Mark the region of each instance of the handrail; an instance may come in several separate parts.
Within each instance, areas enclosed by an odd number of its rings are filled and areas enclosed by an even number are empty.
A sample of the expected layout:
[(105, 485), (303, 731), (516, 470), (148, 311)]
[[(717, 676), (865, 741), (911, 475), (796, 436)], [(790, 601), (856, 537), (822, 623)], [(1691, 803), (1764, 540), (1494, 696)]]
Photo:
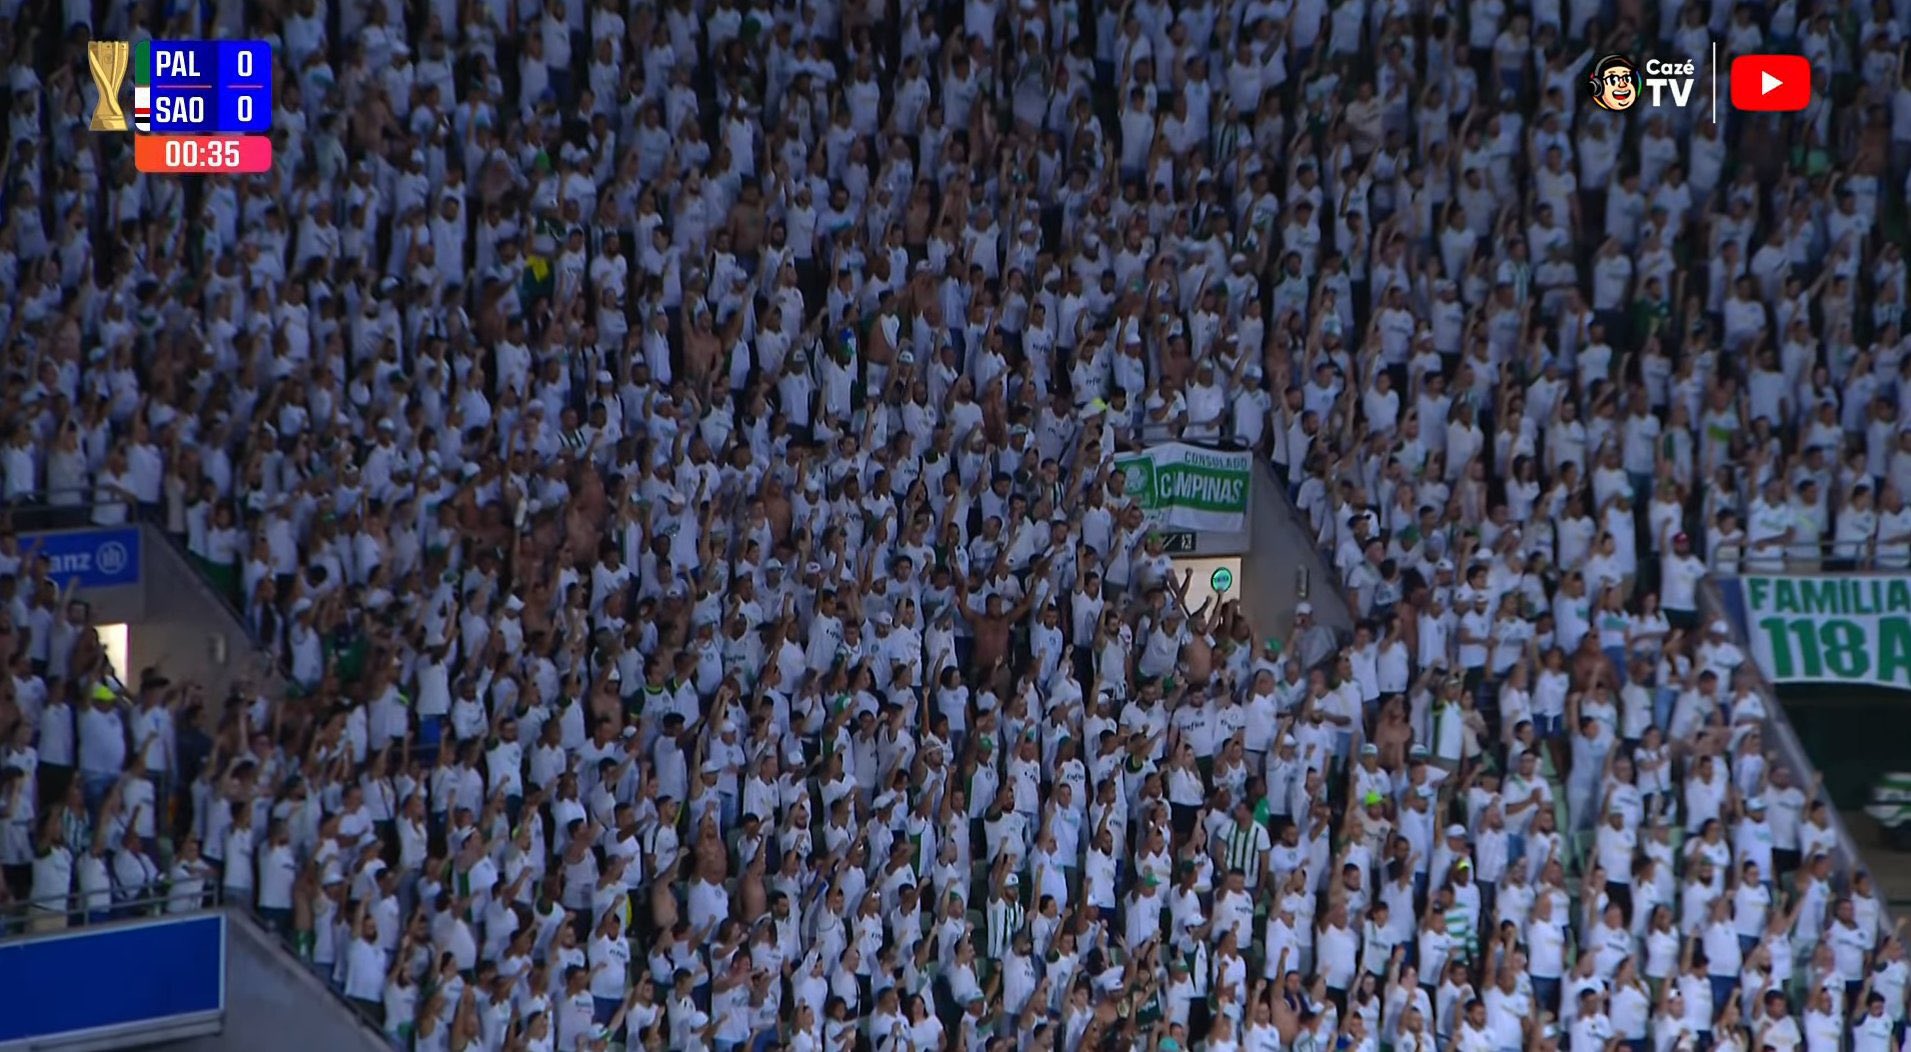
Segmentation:
[(1721, 545), (1709, 564), (1713, 572), (1727, 575), (1789, 573), (1829, 573), (1844, 574), (1885, 573), (1901, 575), (1911, 570), (1911, 559), (1895, 556), (1879, 556), (1875, 551), (1856, 556), (1839, 553), (1843, 545), (1827, 540), (1814, 545), (1792, 545), (1775, 555), (1769, 552), (1752, 553), (1750, 549), (1737, 545)]
[[(85, 499), (70, 503), (57, 503), (47, 500), (19, 501), (0, 504), (0, 514), (15, 533), (37, 533), (58, 531), (112, 528), (112, 524), (100, 524), (93, 521), (93, 512), (98, 507), (124, 506), (127, 513), (126, 524), (131, 525), (145, 518), (142, 507), (131, 501), (94, 499), (91, 489), (85, 491)], [(68, 490), (36, 491), (36, 495), (77, 491)]]
[[(19, 500), (8, 502), (9, 507), (91, 507), (104, 504), (132, 503), (124, 500), (101, 500), (97, 498), (97, 486), (65, 486), (61, 487), (41, 487), (27, 492), (31, 496), (43, 499), (29, 500)], [(73, 495), (79, 498), (69, 502), (50, 499), (59, 495)]]
[[(202, 890), (199, 904), (184, 910), (172, 910), (175, 898), (170, 888), (129, 899), (114, 897), (101, 919), (94, 919), (95, 912), (82, 901), (86, 893), (77, 890), (62, 896), (11, 900), (0, 903), (0, 941), (38, 933), (26, 929), (28, 922), (52, 915), (64, 914), (63, 930), (102, 926), (123, 921), (161, 916), (186, 916), (223, 909), (223, 888), (218, 881), (208, 880)], [(63, 903), (64, 909), (50, 904)]]
[[(1794, 785), (1813, 794), (1812, 800), (1824, 803), (1837, 844), (1834, 860), (1837, 886), (1844, 887), (1851, 874), (1867, 868), (1856, 841), (1824, 786), (1815, 777), (1816, 767), (1812, 763), (1773, 688), (1756, 662), (1748, 660), (1739, 666), (1741, 673), (1748, 676), (1763, 702), (1767, 714), (1763, 728), (1767, 742), (1775, 747), (1777, 757), (1791, 772)], [(1728, 610), (1716, 575), (1708, 574), (1701, 582), (1699, 592), (1702, 622), (1724, 619), (1735, 645), (1749, 655), (1750, 650), (1740, 618), (1735, 611)], [(1889, 907), (1887, 903), (1884, 909), (1888, 921)]]

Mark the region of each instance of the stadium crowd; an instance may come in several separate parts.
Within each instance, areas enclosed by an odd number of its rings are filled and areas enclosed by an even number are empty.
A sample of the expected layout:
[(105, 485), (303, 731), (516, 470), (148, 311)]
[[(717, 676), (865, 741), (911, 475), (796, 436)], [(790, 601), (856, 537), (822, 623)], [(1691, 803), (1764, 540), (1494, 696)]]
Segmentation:
[[(1836, 837), (1816, 786), (1773, 760), (1762, 739), (1766, 711), (1726, 624), (1700, 619), (1697, 586), (1709, 568), (1911, 563), (1903, 202), (1911, 161), (1906, 0), (1643, 5), (1639, 0), (1189, 0), (848, 3), (293, 0), (127, 5), (11, 0), (0, 311), (0, 495), (15, 526), (48, 509), (104, 526), (143, 517), (177, 537), (272, 661), (223, 698), (157, 668), (113, 670), (72, 589), (9, 527), (0, 540), (0, 864), (13, 925), (37, 930), (212, 901), (248, 905), (405, 1050), (1099, 1050), (1299, 1052), (1886, 1052), (1902, 1047), (1905, 949), (1865, 875), (1833, 872)], [(1114, 451), (1171, 439), (1249, 447), (1270, 461), (1340, 575), (1357, 626), (1250, 624), (1237, 602), (1196, 603), (1111, 462)], [(147, 36), (273, 39), (276, 170), (248, 179), (139, 177), (123, 139), (93, 132), (84, 42)], [(1805, 112), (1761, 118), (1722, 107), (1701, 75), (1691, 105), (1601, 109), (1586, 87), (1601, 55), (1705, 54), (1804, 53), (1819, 77)]]

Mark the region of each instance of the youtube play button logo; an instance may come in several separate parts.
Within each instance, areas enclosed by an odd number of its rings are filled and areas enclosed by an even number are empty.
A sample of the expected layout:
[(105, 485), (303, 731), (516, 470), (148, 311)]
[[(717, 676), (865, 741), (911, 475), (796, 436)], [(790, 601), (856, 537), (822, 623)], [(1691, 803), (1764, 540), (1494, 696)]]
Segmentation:
[(1756, 54), (1737, 57), (1730, 68), (1730, 94), (1732, 105), (1739, 110), (1759, 112), (1794, 112), (1804, 109), (1810, 101), (1812, 73), (1809, 60), (1802, 56), (1777, 54)]

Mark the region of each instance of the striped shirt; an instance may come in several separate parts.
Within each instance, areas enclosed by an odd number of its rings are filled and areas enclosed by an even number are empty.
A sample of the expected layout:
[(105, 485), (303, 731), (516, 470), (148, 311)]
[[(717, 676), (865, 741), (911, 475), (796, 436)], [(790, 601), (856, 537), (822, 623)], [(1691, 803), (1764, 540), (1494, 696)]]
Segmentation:
[(1252, 820), (1245, 823), (1235, 822), (1222, 838), (1223, 862), (1226, 869), (1241, 869), (1246, 874), (1246, 886), (1251, 889), (1256, 887), (1266, 854), (1271, 848), (1271, 840), (1265, 828)]
[(1471, 917), (1467, 910), (1456, 906), (1447, 910), (1444, 919), (1446, 929), (1457, 957), (1462, 954), (1469, 960), (1476, 955), (1478, 948), (1477, 931), (1471, 922)]
[(988, 902), (986, 912), (987, 955), (990, 959), (999, 960), (1006, 958), (1011, 952), (1014, 936), (1023, 929), (1026, 918), (1026, 910), (1017, 899), (996, 897)]

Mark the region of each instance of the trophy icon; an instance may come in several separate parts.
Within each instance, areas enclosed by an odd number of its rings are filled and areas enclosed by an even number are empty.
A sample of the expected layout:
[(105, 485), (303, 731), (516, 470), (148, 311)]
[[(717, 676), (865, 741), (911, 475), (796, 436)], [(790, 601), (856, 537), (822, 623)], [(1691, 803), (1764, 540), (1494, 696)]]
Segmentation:
[(99, 89), (100, 95), (90, 126), (93, 131), (127, 131), (128, 123), (118, 95), (129, 64), (130, 45), (122, 41), (103, 41), (88, 43), (89, 65), (95, 85)]

